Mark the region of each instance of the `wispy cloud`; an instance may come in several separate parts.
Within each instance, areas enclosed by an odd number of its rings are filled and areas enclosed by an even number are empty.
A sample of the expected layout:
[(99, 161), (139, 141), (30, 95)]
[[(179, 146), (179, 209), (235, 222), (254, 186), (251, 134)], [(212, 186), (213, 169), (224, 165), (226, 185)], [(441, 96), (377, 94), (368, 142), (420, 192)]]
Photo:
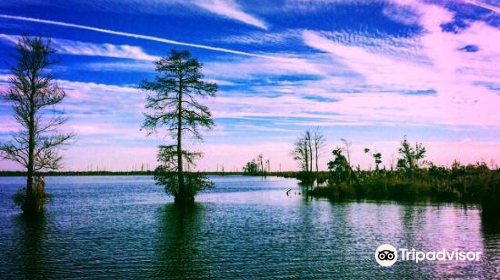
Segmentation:
[(59, 53), (76, 55), (97, 56), (110, 57), (131, 59), (152, 61), (160, 59), (159, 57), (147, 54), (140, 47), (127, 45), (115, 45), (107, 43), (101, 44), (96, 44), (77, 41), (66, 40), (58, 39), (53, 39), (54, 47), (58, 49), (61, 52)]
[(79, 29), (86, 30), (108, 34), (139, 39), (174, 45), (178, 45), (221, 52), (240, 55), (265, 58), (276, 59), (272, 56), (263, 55), (241, 51), (224, 48), (214, 47), (206, 45), (191, 43), (184, 42), (157, 37), (139, 34), (112, 30), (70, 23), (58, 21), (40, 19), (36, 18), (0, 14), (0, 18), (23, 21), (47, 24)]
[(319, 76), (324, 75), (324, 72), (318, 64), (303, 58), (290, 55), (280, 54), (282, 55), (275, 55), (275, 59), (255, 58), (236, 59), (223, 61), (205, 63), (205, 70), (207, 75), (211, 75), (217, 77), (244, 78), (253, 76), (266, 75), (317, 75)]
[(248, 33), (241, 35), (229, 36), (221, 39), (213, 40), (218, 41), (229, 43), (249, 45), (273, 45), (284, 44), (292, 40), (300, 40), (301, 36), (301, 30), (287, 30), (287, 31), (276, 33), (272, 33), (260, 31)]
[[(110, 57), (152, 61), (159, 59), (157, 56), (150, 55), (144, 52), (141, 47), (126, 45), (116, 45), (107, 43), (99, 44), (63, 39), (51, 39), (53, 47), (57, 49), (59, 53), (64, 54), (88, 56)], [(14, 44), (20, 40), (22, 36), (14, 35), (0, 34), (0, 39)]]
[[(229, 79), (238, 84), (240, 79), (245, 79), (252, 78), (257, 79), (266, 76), (294, 75), (309, 76), (309, 78), (313, 76), (324, 76), (333, 69), (330, 62), (314, 58), (314, 56), (305, 57), (292, 54), (270, 54), (263, 54), (264, 57), (238, 57), (208, 62), (204, 63), (204, 72), (208, 78), (225, 81), (224, 85), (234, 85), (234, 83), (228, 84)], [(96, 62), (88, 63), (81, 65), (86, 69), (104, 71), (127, 72), (150, 72), (154, 71), (154, 65), (146, 61), (121, 61), (119, 62)]]
[(123, 72), (154, 72), (155, 68), (154, 64), (149, 61), (118, 61), (116, 62), (93, 62), (81, 64), (80, 67), (86, 70), (97, 71)]
[(197, 6), (198, 6), (210, 12), (232, 19), (257, 27), (261, 29), (267, 30), (268, 28), (267, 24), (263, 21), (243, 11), (239, 4), (232, 0), (196, 0), (192, 2)]

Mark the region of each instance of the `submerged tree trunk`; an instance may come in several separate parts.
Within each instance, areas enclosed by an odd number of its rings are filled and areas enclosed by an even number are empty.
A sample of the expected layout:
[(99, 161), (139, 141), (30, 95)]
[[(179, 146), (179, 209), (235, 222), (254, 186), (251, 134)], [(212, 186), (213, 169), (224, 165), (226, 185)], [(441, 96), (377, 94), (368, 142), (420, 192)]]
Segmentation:
[[(36, 89), (34, 86), (34, 82), (32, 80), (31, 85), (31, 93), (29, 101), (29, 116), (28, 133), (29, 137), (28, 142), (28, 162), (27, 171), (26, 194), (26, 199), (24, 204), (22, 207), (23, 212), (27, 214), (36, 214), (38, 211), (36, 195), (33, 189), (34, 171), (34, 161), (35, 139), (35, 116), (34, 96)], [(35, 76), (36, 72), (31, 75)]]
[(308, 142), (309, 151), (310, 159), (309, 157), (310, 163), (309, 163), (310, 165), (310, 169), (309, 167), (310, 173), (313, 173), (313, 158), (312, 145), (310, 137), (309, 139), (309, 144)]
[(315, 143), (315, 160), (316, 176), (316, 181), (318, 181), (319, 174), (318, 157), (318, 145), (319, 144)]
[(305, 169), (306, 173), (309, 173), (309, 159), (308, 152), (307, 143), (305, 140), (304, 148), (305, 164), (304, 162), (305, 166)]
[[(179, 86), (178, 95), (179, 95), (178, 99), (177, 130), (177, 161), (178, 159), (177, 168), (178, 185), (179, 189), (178, 193), (175, 197), (175, 203), (179, 204), (183, 204), (187, 202), (194, 201), (194, 197), (190, 198), (186, 191), (184, 178), (183, 167), (182, 141), (182, 114), (183, 106), (182, 108), (183, 91), (182, 84), (180, 81)], [(182, 78), (179, 80), (182, 81)]]

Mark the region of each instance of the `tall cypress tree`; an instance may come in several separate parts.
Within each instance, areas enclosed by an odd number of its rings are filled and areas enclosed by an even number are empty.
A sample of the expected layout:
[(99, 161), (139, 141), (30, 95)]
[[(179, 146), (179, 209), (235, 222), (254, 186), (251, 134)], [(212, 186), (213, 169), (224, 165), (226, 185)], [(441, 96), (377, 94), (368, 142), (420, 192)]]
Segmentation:
[(203, 81), (202, 64), (196, 59), (191, 57), (190, 52), (172, 50), (170, 56), (162, 58), (155, 62), (157, 77), (152, 81), (143, 81), (139, 88), (151, 93), (147, 98), (146, 112), (143, 127), (150, 134), (156, 132), (159, 127), (165, 127), (168, 133), (176, 143), (171, 145), (163, 145), (159, 147), (158, 160), (160, 164), (156, 170), (155, 177), (157, 184), (164, 186), (167, 193), (174, 196), (176, 203), (193, 202), (195, 194), (203, 189), (213, 187), (212, 183), (204, 176), (199, 173), (189, 172), (194, 163), (195, 158), (199, 157), (202, 153), (183, 150), (183, 144), (187, 135), (201, 141), (202, 137), (199, 130), (201, 128), (211, 129), (214, 125), (211, 113), (208, 107), (200, 103), (199, 99), (207, 97), (214, 97), (217, 90), (217, 84)]
[(16, 64), (11, 69), (10, 87), (4, 96), (7, 101), (12, 104), (15, 120), (23, 128), (18, 132), (13, 134), (13, 140), (0, 146), (0, 157), (21, 164), (27, 171), (26, 195), (22, 207), (25, 213), (35, 213), (43, 210), (43, 203), (44, 189), (35, 193), (34, 184), (34, 179), (39, 171), (60, 169), (62, 157), (58, 155), (58, 148), (69, 140), (74, 135), (70, 133), (58, 133), (58, 127), (65, 123), (67, 119), (60, 111), (49, 110), (64, 100), (65, 91), (59, 87), (56, 81), (54, 72), (50, 71), (50, 67), (58, 62), (51, 57), (56, 51), (51, 46), (50, 40), (39, 37), (31, 38), (24, 35), (16, 45), (17, 54), (15, 56)]

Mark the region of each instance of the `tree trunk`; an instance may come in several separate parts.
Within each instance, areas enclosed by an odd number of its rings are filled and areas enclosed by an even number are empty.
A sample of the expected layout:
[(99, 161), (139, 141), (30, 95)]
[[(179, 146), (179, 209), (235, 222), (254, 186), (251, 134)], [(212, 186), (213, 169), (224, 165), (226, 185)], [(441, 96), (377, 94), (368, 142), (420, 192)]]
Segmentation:
[(309, 159), (308, 155), (309, 155), (307, 146), (307, 142), (305, 140), (304, 145), (304, 152), (303, 150), (305, 157), (305, 170), (307, 174), (309, 171)]
[[(182, 114), (183, 106), (182, 108), (183, 96), (183, 88), (182, 81), (179, 81), (179, 92), (178, 109), (177, 122), (178, 120), (177, 133), (178, 133), (177, 138), (177, 157), (178, 161), (177, 165), (177, 173), (179, 188), (179, 193), (175, 196), (174, 201), (177, 204), (190, 204), (194, 202), (194, 197), (187, 192), (184, 178), (183, 165), (182, 142)], [(180, 80), (183, 80), (181, 76)]]
[(30, 98), (30, 117), (28, 127), (29, 138), (28, 145), (28, 164), (27, 168), (26, 199), (24, 204), (22, 207), (23, 212), (27, 214), (36, 214), (38, 211), (36, 195), (33, 189), (34, 169), (34, 161), (35, 139), (35, 120), (34, 116), (35, 114), (35, 110), (34, 97), (36, 89), (32, 86)]
[(184, 184), (183, 168), (182, 149), (182, 92), (182, 84), (180, 84), (179, 87), (178, 115), (177, 116), (178, 125), (177, 130), (178, 128), (177, 143), (177, 156), (178, 162), (177, 171), (179, 188), (179, 192), (175, 199), (176, 202), (180, 202), (183, 201), (185, 196), (186, 196)]
[(311, 141), (309, 138), (309, 142), (308, 144), (309, 148), (310, 162), (310, 167), (309, 169), (312, 174), (313, 172), (313, 160), (312, 145)]
[(315, 159), (316, 175), (316, 180), (318, 180), (319, 175), (318, 160), (318, 145), (319, 144), (315, 143)]

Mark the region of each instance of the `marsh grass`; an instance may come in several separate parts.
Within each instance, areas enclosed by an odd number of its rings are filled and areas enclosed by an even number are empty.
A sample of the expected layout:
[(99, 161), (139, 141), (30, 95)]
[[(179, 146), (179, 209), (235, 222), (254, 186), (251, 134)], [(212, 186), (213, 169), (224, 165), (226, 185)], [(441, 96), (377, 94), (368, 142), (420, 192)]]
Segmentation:
[(482, 208), (482, 216), (488, 219), (500, 219), (500, 170), (490, 170), (485, 163), (464, 166), (456, 163), (451, 168), (437, 167), (432, 165), (428, 168), (419, 170), (410, 176), (406, 172), (381, 170), (377, 171), (358, 171), (354, 173), (356, 180), (339, 182), (333, 179), (331, 174), (325, 185), (312, 188), (307, 194), (316, 197), (324, 197), (335, 200), (352, 199), (386, 200), (412, 202), (422, 201), (441, 202), (453, 202), (478, 205)]

